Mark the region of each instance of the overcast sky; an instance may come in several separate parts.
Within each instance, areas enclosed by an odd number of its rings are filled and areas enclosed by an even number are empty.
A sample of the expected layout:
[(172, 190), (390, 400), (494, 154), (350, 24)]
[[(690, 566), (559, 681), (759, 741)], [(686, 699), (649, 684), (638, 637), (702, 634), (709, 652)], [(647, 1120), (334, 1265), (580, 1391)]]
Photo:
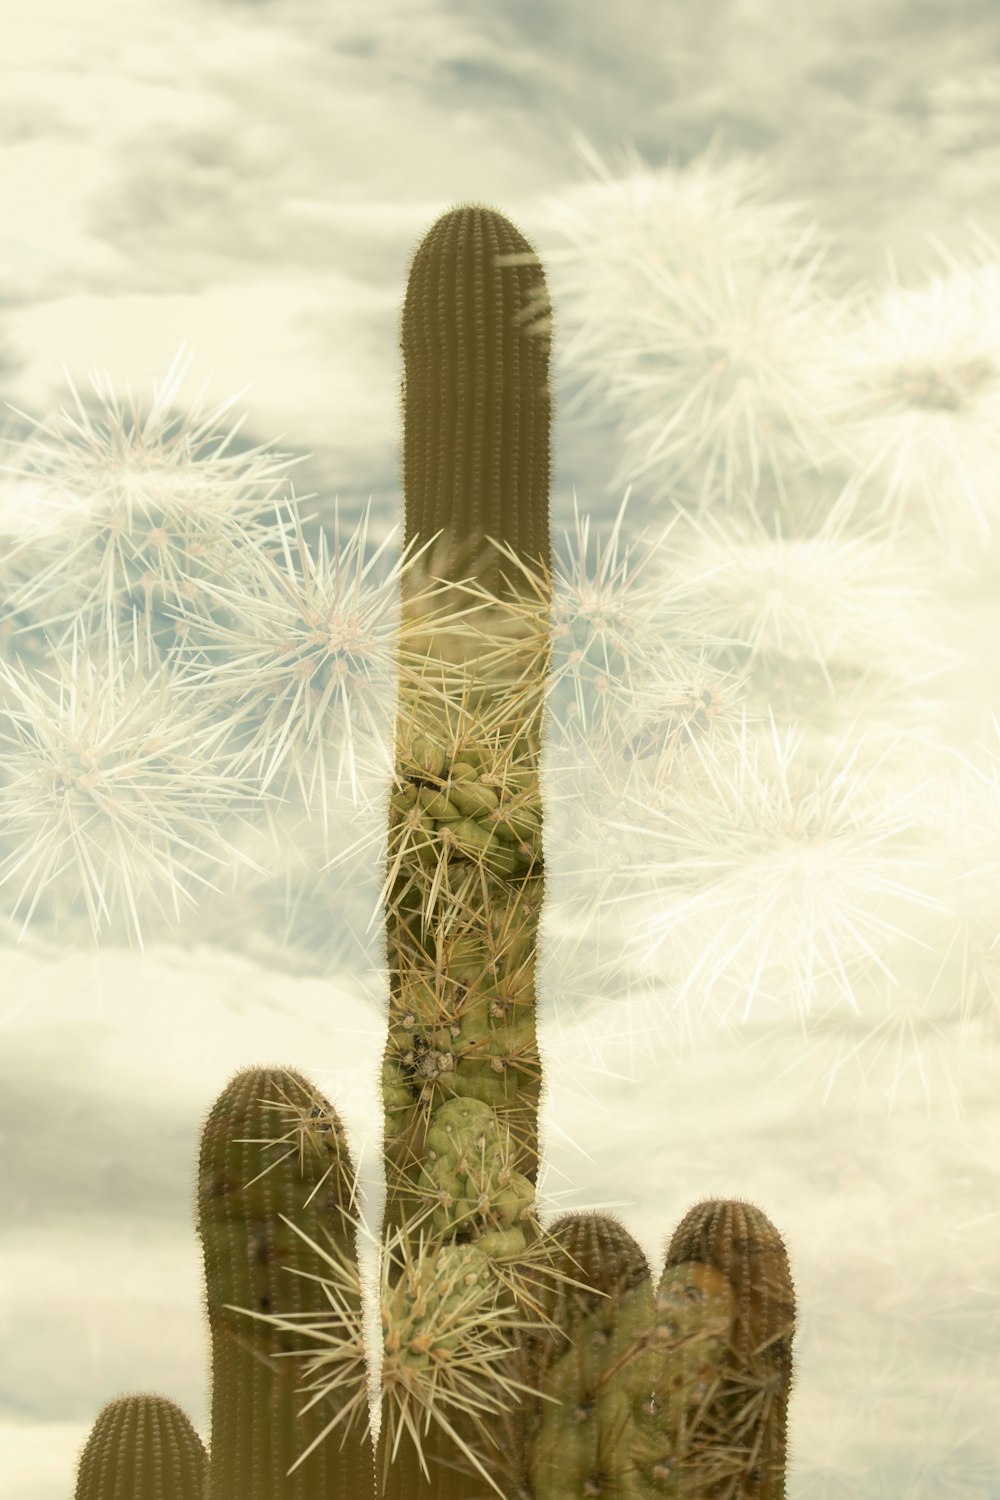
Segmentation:
[[(63, 367), (84, 385), (93, 368), (145, 390), (185, 341), (194, 356), (190, 384), (222, 399), (247, 386), (248, 435), (312, 455), (305, 472), (326, 507), (336, 494), (353, 514), (371, 494), (378, 533), (399, 518), (399, 320), (408, 255), (446, 207), (470, 198), (499, 206), (542, 251), (558, 242), (552, 211), (587, 180), (574, 132), (608, 159), (629, 142), (653, 165), (690, 159), (712, 141), (759, 156), (836, 238), (842, 285), (880, 272), (888, 250), (904, 272), (921, 264), (925, 231), (959, 245), (971, 219), (1000, 232), (1000, 12), (993, 0), (616, 0), (335, 0), (74, 0), (0, 0), (0, 266), (0, 397), (37, 417), (64, 400)], [(708, 1192), (743, 1194), (766, 1207), (791, 1245), (802, 1316), (789, 1500), (900, 1495), (998, 1500), (1000, 1477), (983, 1466), (997, 1393), (996, 1173), (1000, 1115), (991, 1060), (947, 1036), (929, 1065), (959, 1078), (960, 1119), (944, 1103), (928, 1125), (915, 1087), (891, 1120), (864, 1118), (853, 1084), (824, 1104), (821, 1037), (771, 1056), (742, 1037), (716, 1036), (679, 1070), (657, 1030), (644, 1054), (628, 1057), (623, 1013), (562, 1040), (548, 1095), (549, 1192), (570, 1205), (617, 1203), (651, 1257), (690, 1202)], [(75, 1456), (101, 1403), (122, 1389), (155, 1388), (180, 1400), (207, 1434), (206, 1354), (190, 1196), (198, 1123), (237, 1065), (284, 1061), (304, 1069), (340, 1104), (361, 1146), (376, 1117), (377, 1013), (358, 973), (334, 982), (258, 969), (249, 959), (178, 945), (144, 954), (61, 952), (31, 941), (0, 950), (0, 1341), (0, 1487), (8, 1500), (66, 1500)], [(584, 510), (609, 520), (621, 499), (608, 488), (617, 455), (594, 413), (555, 430), (554, 527), (571, 523), (573, 485)], [(967, 1389), (968, 1416), (937, 1414), (956, 1367), (992, 1358), (993, 1377)], [(882, 1447), (856, 1414), (869, 1385), (885, 1400)], [(915, 1442), (927, 1452), (924, 1478), (909, 1469)], [(548, 273), (559, 318), (559, 273)]]

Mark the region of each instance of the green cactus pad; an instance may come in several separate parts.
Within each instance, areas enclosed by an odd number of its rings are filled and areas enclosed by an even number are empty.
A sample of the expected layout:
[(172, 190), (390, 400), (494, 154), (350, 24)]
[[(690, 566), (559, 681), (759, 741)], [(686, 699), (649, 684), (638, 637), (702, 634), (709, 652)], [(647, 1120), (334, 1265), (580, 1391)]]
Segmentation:
[(175, 1403), (159, 1395), (143, 1393), (120, 1397), (108, 1403), (98, 1414), (79, 1461), (74, 1500), (206, 1500), (208, 1461), (205, 1448), (186, 1414)]

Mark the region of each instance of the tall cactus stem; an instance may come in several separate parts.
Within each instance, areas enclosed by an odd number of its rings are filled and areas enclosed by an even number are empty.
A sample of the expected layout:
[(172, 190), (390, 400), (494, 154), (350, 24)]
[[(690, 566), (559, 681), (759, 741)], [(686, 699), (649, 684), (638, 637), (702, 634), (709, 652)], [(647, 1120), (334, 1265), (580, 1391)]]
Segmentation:
[[(428, 544), (428, 568), (447, 585), (472, 584), (486, 595), (488, 608), (435, 616), (406, 612), (385, 895), (390, 1014), (383, 1070), (388, 1236), (430, 1235), (425, 1255), (468, 1246), (493, 1263), (492, 1280), (515, 1295), (527, 1282), (516, 1269), (536, 1245), (537, 1115), (542, 1076), (536, 1036), (534, 975), (543, 887), (540, 759), (546, 659), (518, 612), (518, 561), (549, 576), (550, 312), (543, 272), (526, 238), (497, 211), (474, 203), (444, 213), (423, 238), (412, 261), (402, 320), (406, 543)], [(384, 1463), (386, 1500), (465, 1500), (471, 1455), (483, 1469), (497, 1464), (490, 1424), (470, 1411), (448, 1432), (440, 1422), (406, 1432), (394, 1463)], [(508, 1398), (497, 1367), (482, 1372), (492, 1399)]]

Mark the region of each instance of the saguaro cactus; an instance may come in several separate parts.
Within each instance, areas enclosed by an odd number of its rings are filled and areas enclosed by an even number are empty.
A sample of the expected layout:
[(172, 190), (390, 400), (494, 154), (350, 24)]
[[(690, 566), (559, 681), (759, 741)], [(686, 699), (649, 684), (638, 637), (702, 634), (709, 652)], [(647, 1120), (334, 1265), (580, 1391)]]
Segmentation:
[[(540, 763), (551, 594), (548, 505), (551, 405), (548, 383), (550, 312), (543, 273), (527, 241), (495, 210), (473, 203), (443, 214), (416, 250), (403, 311), (404, 478), (407, 542), (438, 540), (425, 556), (446, 601), (431, 615), (426, 588), (404, 583), (400, 692), (384, 893), (390, 1000), (382, 1074), (387, 1192), (382, 1273), (383, 1419), (373, 1479), (371, 1447), (354, 1425), (365, 1400), (359, 1277), (352, 1265), (352, 1175), (338, 1120), (301, 1075), (267, 1070), (238, 1074), (208, 1116), (200, 1155), (198, 1199), (213, 1350), (211, 1500), (470, 1500), (493, 1492), (509, 1500), (574, 1500), (598, 1496), (670, 1500), (782, 1500), (794, 1301), (781, 1236), (753, 1205), (712, 1201), (694, 1206), (674, 1234), (656, 1291), (642, 1251), (614, 1218), (570, 1214), (545, 1233), (536, 1218), (537, 1115), (542, 1079), (535, 1018), (535, 970), (543, 881)], [(327, 1363), (303, 1361), (310, 1340), (333, 1356)], [(188, 1500), (167, 1486), (152, 1500)], [(456, 609), (463, 588), (481, 603)]]
[[(498, 212), (468, 204), (441, 216), (414, 255), (403, 315), (406, 539), (423, 544), (440, 531), (436, 575), (452, 584), (470, 578), (486, 618), (427, 622), (423, 641), (411, 635), (409, 685), (422, 652), (423, 688), (401, 692), (386, 894), (390, 1021), (383, 1073), (389, 1224), (397, 1237), (430, 1224), (432, 1245), (469, 1243), (490, 1257), (494, 1272), (548, 1327), (512, 1336), (510, 1375), (537, 1393), (493, 1425), (469, 1415), (456, 1435), (428, 1422), (423, 1438), (383, 1434), (380, 1474), (391, 1500), (468, 1500), (474, 1467), (506, 1494), (542, 1499), (603, 1494), (686, 1495), (732, 1477), (742, 1494), (773, 1498), (783, 1493), (784, 1431), (793, 1308), (786, 1261), (770, 1268), (772, 1296), (764, 1328), (739, 1321), (751, 1276), (733, 1252), (731, 1228), (671, 1248), (656, 1297), (645, 1258), (618, 1223), (602, 1216), (568, 1217), (547, 1236), (548, 1266), (531, 1256), (539, 1235), (534, 1213), (540, 1066), (535, 1027), (534, 973), (543, 885), (540, 750), (551, 594), (548, 521), (550, 312), (544, 277), (528, 242)], [(752, 1263), (782, 1243), (760, 1211), (715, 1203), (704, 1210), (724, 1227), (738, 1221)], [(763, 1405), (748, 1398), (756, 1382), (771, 1395)]]
[[(435, 1243), (468, 1244), (514, 1273), (537, 1235), (534, 1217), (540, 1065), (535, 1026), (534, 968), (543, 888), (539, 773), (546, 658), (531, 649), (543, 634), (537, 621), (523, 639), (529, 655), (518, 662), (517, 570), (495, 544), (547, 575), (551, 403), (548, 384), (549, 312), (544, 276), (529, 243), (500, 213), (468, 204), (443, 215), (423, 239), (413, 259), (403, 312), (403, 463), (407, 540), (432, 544), (429, 568), (447, 584), (467, 579), (493, 601), (478, 621), (467, 611), (449, 621), (408, 617), (407, 672), (400, 694), (385, 900), (391, 1018), (383, 1068), (388, 1229), (401, 1238), (429, 1231)], [(411, 1434), (390, 1466), (384, 1461), (397, 1441), (390, 1409), (380, 1466), (387, 1496), (467, 1494), (470, 1476), (445, 1469), (455, 1462), (455, 1443), (439, 1424), (430, 1426), (417, 1451)], [(462, 1442), (489, 1447), (484, 1425), (469, 1414), (459, 1425)]]
[[(541, 1073), (535, 1036), (533, 974), (542, 885), (539, 765), (545, 662), (534, 662), (527, 682), (511, 683), (510, 664), (491, 680), (488, 655), (506, 642), (490, 639), (503, 607), (473, 630), (467, 615), (448, 628), (429, 618), (423, 640), (411, 620), (410, 660), (421, 664), (423, 681), (402, 691), (397, 727), (396, 789), (390, 815), (386, 924), (390, 982), (390, 1032), (385, 1058), (387, 1159), (394, 1219), (426, 1197), (427, 1178), (441, 1175), (427, 1149), (429, 1131), (479, 1129), (481, 1121), (496, 1116), (496, 1147), (512, 1152), (508, 1167), (529, 1183), (537, 1172), (536, 1116)], [(414, 259), (404, 309), (404, 481), (407, 539), (443, 535), (431, 566), (450, 582), (466, 576), (454, 561), (463, 554), (486, 591), (500, 599), (511, 591), (498, 572), (503, 557), (483, 550), (488, 535), (544, 568), (548, 563), (549, 392), (544, 280), (527, 243), (500, 214), (470, 206), (444, 215), (427, 234)], [(489, 1226), (485, 1222), (467, 1225), (462, 1238), (478, 1240)], [(466, 1107), (461, 1124), (454, 1099), (478, 1102)]]

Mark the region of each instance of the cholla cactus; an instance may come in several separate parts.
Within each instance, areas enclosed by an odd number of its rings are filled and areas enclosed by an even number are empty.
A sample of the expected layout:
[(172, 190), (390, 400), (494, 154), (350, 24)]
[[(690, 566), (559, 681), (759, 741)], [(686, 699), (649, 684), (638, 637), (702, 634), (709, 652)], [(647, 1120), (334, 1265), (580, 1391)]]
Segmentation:
[(152, 901), (179, 914), (181, 902), (191, 903), (190, 883), (210, 884), (209, 874), (240, 856), (222, 820), (237, 822), (249, 799), (244, 785), (226, 764), (223, 726), (214, 723), (177, 673), (164, 662), (145, 670), (137, 666), (112, 625), (101, 642), (88, 641), (77, 628), (65, 655), (57, 657), (49, 674), (0, 663), (0, 681), (5, 689), (5, 724), (0, 734), (0, 885), (16, 891), (12, 914), (23, 911), (25, 928), (43, 898), (59, 903), (82, 895), (95, 935), (122, 913), (142, 944), (141, 907)]
[[(404, 593), (405, 642), (385, 887), (390, 1005), (382, 1078), (387, 1199), (382, 1263), (383, 1389), (390, 1406), (374, 1458), (359, 1429), (364, 1389), (359, 1276), (352, 1266), (353, 1175), (338, 1119), (300, 1074), (267, 1070), (238, 1074), (214, 1106), (203, 1131), (198, 1200), (213, 1348), (213, 1408), (208, 1500), (279, 1500), (323, 1494), (468, 1500), (471, 1491), (538, 1500), (608, 1493), (692, 1497), (704, 1482), (732, 1481), (758, 1500), (784, 1496), (784, 1424), (794, 1307), (781, 1241), (761, 1213), (725, 1204), (700, 1205), (666, 1271), (656, 1310), (647, 1268), (606, 1221), (571, 1218), (545, 1233), (536, 1218), (537, 1115), (542, 1079), (535, 1024), (535, 966), (543, 881), (540, 757), (545, 684), (550, 400), (547, 381), (549, 314), (543, 274), (527, 241), (496, 211), (469, 204), (442, 216), (416, 252), (404, 312), (406, 541), (445, 531), (432, 562), (445, 585), (483, 591), (491, 604), (428, 612), (426, 592)], [(532, 613), (519, 607), (518, 563), (540, 580)], [(497, 1431), (508, 1423), (516, 1439), (501, 1446)]]
[(237, 430), (220, 425), (222, 408), (184, 420), (168, 408), (180, 380), (175, 368), (146, 414), (97, 383), (103, 405), (93, 414), (76, 394), (79, 415), (39, 426), (20, 447), (0, 574), (0, 883), (24, 925), (42, 913), (61, 926), (83, 908), (95, 939), (110, 932), (141, 943), (153, 911), (168, 923), (194, 904), (192, 886), (208, 891), (223, 866), (261, 869), (245, 849), (249, 809), (273, 822), (278, 804), (295, 798), (327, 817), (332, 767), (357, 798), (392, 755), (381, 728), (392, 696), (398, 633), (393, 594), (416, 556), (384, 569), (363, 525), (342, 547), (310, 553), (295, 496), (273, 497), (286, 464), (263, 449), (229, 453)]
[[(547, 379), (550, 316), (544, 278), (529, 245), (501, 216), (474, 204), (446, 214), (430, 231), (414, 259), (404, 312), (404, 473), (408, 534), (425, 539), (444, 527), (450, 546), (440, 563), (445, 580), (460, 583), (462, 546), (471, 562), (471, 594), (494, 602), (448, 624), (428, 619), (424, 691), (403, 693), (397, 727), (397, 786), (391, 814), (386, 903), (391, 999), (383, 1086), (389, 1230), (411, 1244), (429, 1223), (430, 1246), (466, 1245), (486, 1256), (525, 1313), (536, 1312), (573, 1369), (588, 1343), (559, 1289), (579, 1279), (574, 1220), (546, 1235), (536, 1218), (537, 1117), (541, 1072), (535, 1029), (535, 965), (543, 880), (539, 740), (552, 586), (547, 524), (550, 400)], [(421, 1443), (382, 1434), (380, 1476), (385, 1496), (467, 1497), (476, 1472), (498, 1493), (538, 1496), (613, 1491), (624, 1474), (638, 1476), (637, 1436), (618, 1402), (591, 1402), (589, 1378), (581, 1375), (570, 1406), (587, 1406), (591, 1436), (576, 1471), (569, 1447), (512, 1402), (509, 1418), (520, 1440), (502, 1447), (481, 1414), (429, 1426)], [(614, 1310), (615, 1344), (599, 1382), (615, 1384), (618, 1354), (627, 1372), (654, 1334), (638, 1303), (629, 1318)], [(526, 1351), (535, 1335), (530, 1326), (509, 1342), (523, 1384), (552, 1399)], [(775, 1472), (757, 1474), (748, 1493), (776, 1495), (783, 1491), (783, 1447)], [(666, 1429), (660, 1433), (661, 1468), (681, 1451), (680, 1437)], [(500, 560), (474, 555), (484, 534), (499, 550)], [(708, 1446), (730, 1441), (721, 1423)], [(746, 1482), (751, 1463), (735, 1461)]]
[(960, 257), (939, 251), (936, 271), (919, 287), (902, 286), (894, 272), (888, 287), (865, 297), (844, 334), (841, 355), (844, 382), (851, 395), (845, 416), (847, 438), (869, 488), (871, 502), (896, 526), (914, 515), (930, 528), (937, 544), (956, 557), (996, 537), (998, 516), (997, 468), (1000, 459), (1000, 321), (996, 312), (1000, 287), (1000, 248), (982, 234), (972, 254)]
[(237, 438), (240, 422), (228, 427), (221, 421), (237, 398), (206, 410), (200, 399), (187, 414), (178, 415), (173, 407), (188, 364), (179, 353), (148, 409), (119, 401), (107, 380), (95, 379), (96, 410), (90, 410), (71, 382), (74, 410), (63, 409), (53, 421), (37, 423), (11, 470), (34, 487), (33, 507), (41, 516), (22, 544), (31, 554), (32, 576), (19, 592), (19, 603), (41, 614), (47, 629), (57, 641), (76, 625), (98, 630), (115, 620), (136, 628), (146, 653), (154, 658), (174, 648), (180, 611), (206, 608), (203, 584), (239, 568), (246, 541), (274, 541), (280, 530), (273, 518), (273, 498), (285, 481), (290, 459), (265, 447), (241, 451)]
[[(436, 223), (415, 257), (404, 320), (406, 547), (421, 550), (376, 582), (366, 532), (311, 551), (294, 500), (274, 501), (283, 462), (261, 450), (231, 455), (216, 412), (187, 424), (168, 418), (173, 376), (148, 420), (108, 399), (107, 420), (82, 408), (34, 438), (20, 467), (62, 522), (33, 529), (0, 558), (0, 647), (6, 747), (0, 753), (1, 872), (27, 922), (78, 885), (96, 934), (121, 910), (140, 939), (139, 909), (151, 892), (178, 908), (189, 884), (236, 854), (237, 792), (292, 801), (313, 847), (359, 854), (329, 816), (328, 782), (365, 807), (367, 771), (393, 767), (384, 890), (391, 996), (383, 1079), (388, 1213), (381, 1245), (381, 1433), (373, 1455), (366, 1430), (366, 1346), (347, 1165), (320, 1183), (336, 1118), (303, 1077), (267, 1072), (259, 1117), (234, 1082), (213, 1113), (202, 1156), (230, 1163), (201, 1207), (215, 1367), (211, 1495), (427, 1497), (782, 1496), (794, 1308), (785, 1248), (760, 1210), (734, 1202), (697, 1204), (674, 1235), (658, 1284), (626, 1230), (607, 1216), (572, 1216), (543, 1229), (536, 1202), (541, 1068), (535, 1022), (537, 939), (543, 884), (541, 722), (547, 704), (553, 745), (544, 785), (546, 839), (578, 840), (562, 948), (597, 955), (597, 917), (621, 916), (614, 963), (592, 964), (589, 998), (636, 974), (656, 989), (658, 1037), (695, 998), (736, 1012), (764, 1004), (810, 1016), (831, 996), (854, 1006), (902, 978), (907, 1001), (918, 999), (913, 953), (929, 931), (945, 960), (935, 980), (982, 1041), (995, 1011), (996, 758), (943, 835), (959, 877), (945, 895), (924, 860), (928, 819), (913, 804), (942, 759), (925, 729), (924, 683), (941, 664), (936, 572), (908, 543), (906, 522), (929, 518), (951, 558), (991, 537), (992, 247), (917, 294), (894, 289), (844, 325), (824, 283), (818, 237), (794, 213), (768, 202), (759, 174), (704, 162), (583, 195), (563, 284), (577, 292), (575, 360), (623, 413), (624, 478), (689, 513), (642, 547), (622, 544), (624, 507), (591, 566), (589, 521), (576, 516), (575, 558), (553, 570), (548, 557), (548, 296), (532, 247), (494, 211), (468, 205)], [(316, 931), (340, 915), (329, 863), (310, 916), (307, 875), (290, 898)], [(917, 1004), (869, 1029), (864, 1044), (893, 1051)], [(319, 1154), (295, 1153), (261, 1178), (273, 1148), (317, 1137)], [(126, 1442), (106, 1472), (134, 1487), (136, 1455)], [(401, 690), (394, 742), (380, 728), (393, 679)], [(879, 741), (871, 758), (856, 743), (860, 724)], [(633, 894), (646, 901), (642, 924), (626, 919)], [(919, 1037), (910, 1058), (925, 1083)], [(818, 467), (834, 455), (832, 488)]]

